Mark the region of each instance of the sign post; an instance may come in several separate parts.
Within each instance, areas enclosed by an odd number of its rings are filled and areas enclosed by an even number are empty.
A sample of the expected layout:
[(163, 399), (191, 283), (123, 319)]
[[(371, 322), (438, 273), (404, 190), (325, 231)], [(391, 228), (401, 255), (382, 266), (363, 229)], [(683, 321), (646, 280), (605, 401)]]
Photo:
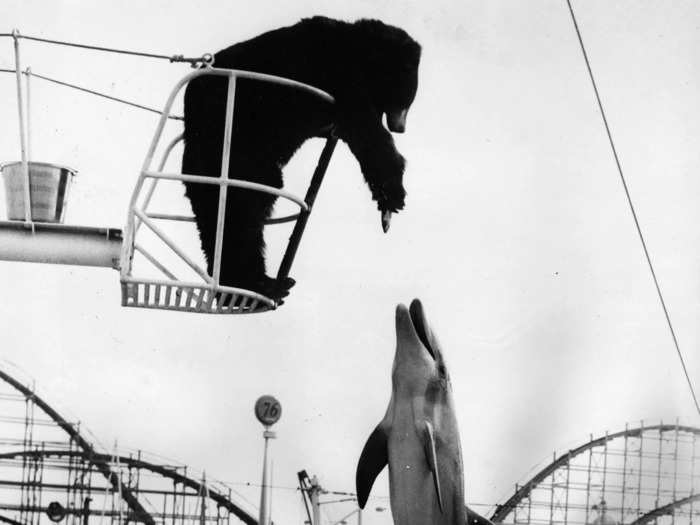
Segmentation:
[(262, 482), (259, 515), (259, 525), (270, 525), (269, 464), (268, 450), (269, 440), (276, 438), (275, 432), (271, 431), (270, 427), (279, 420), (282, 411), (281, 405), (277, 399), (269, 395), (259, 397), (255, 404), (255, 414), (257, 418), (264, 426), (264, 448), (263, 465)]

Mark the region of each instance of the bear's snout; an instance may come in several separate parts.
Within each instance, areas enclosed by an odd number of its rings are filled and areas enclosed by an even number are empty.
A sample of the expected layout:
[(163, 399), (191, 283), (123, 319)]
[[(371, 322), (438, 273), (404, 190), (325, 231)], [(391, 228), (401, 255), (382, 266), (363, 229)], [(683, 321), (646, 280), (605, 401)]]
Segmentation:
[(406, 126), (406, 120), (408, 109), (404, 108), (396, 111), (389, 111), (386, 113), (387, 123), (388, 128), (391, 132), (400, 133), (404, 133)]

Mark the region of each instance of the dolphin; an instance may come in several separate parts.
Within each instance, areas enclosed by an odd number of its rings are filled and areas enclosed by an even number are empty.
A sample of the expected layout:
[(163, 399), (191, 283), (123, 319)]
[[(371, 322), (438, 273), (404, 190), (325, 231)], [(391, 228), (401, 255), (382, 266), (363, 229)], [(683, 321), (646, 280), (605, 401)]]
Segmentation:
[(360, 508), (364, 508), (376, 477), (388, 464), (391, 507), (394, 525), (488, 525), (492, 523), (466, 507), (464, 499), (464, 483), (462, 453), (449, 376), (439, 343), (429, 327), (420, 301), (416, 298), (407, 309), (402, 303), (396, 307), (396, 331), (397, 343), (392, 372), (392, 393), (385, 416), (372, 433), (362, 451), (356, 471), (356, 491)]

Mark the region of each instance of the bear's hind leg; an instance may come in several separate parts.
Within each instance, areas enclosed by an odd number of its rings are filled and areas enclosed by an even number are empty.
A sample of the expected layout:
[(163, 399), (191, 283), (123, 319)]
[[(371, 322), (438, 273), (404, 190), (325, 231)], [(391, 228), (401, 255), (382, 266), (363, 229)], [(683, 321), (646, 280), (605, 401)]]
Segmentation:
[[(257, 292), (276, 300), (286, 297), (295, 282), (290, 277), (280, 281), (266, 274), (265, 261), (264, 224), (265, 217), (261, 218), (255, 213), (251, 213), (251, 207), (253, 203), (260, 204), (260, 200), (269, 201), (271, 206), (275, 199), (271, 196), (265, 195), (263, 200), (259, 196), (252, 197), (251, 191), (238, 189), (231, 192), (231, 206), (228, 207), (222, 252), (222, 260), (220, 274), (220, 281), (222, 285), (242, 288)], [(256, 205), (253, 210), (260, 210)]]
[[(294, 284), (294, 279), (287, 278), (280, 281), (266, 275), (264, 232), (264, 223), (270, 216), (277, 197), (260, 191), (237, 188), (231, 188), (228, 195), (220, 283), (226, 285), (248, 289), (278, 300), (288, 295), (290, 289)], [(282, 187), (282, 174), (278, 165), (268, 160), (245, 158), (241, 155), (232, 158), (230, 177), (259, 183), (278, 188)]]

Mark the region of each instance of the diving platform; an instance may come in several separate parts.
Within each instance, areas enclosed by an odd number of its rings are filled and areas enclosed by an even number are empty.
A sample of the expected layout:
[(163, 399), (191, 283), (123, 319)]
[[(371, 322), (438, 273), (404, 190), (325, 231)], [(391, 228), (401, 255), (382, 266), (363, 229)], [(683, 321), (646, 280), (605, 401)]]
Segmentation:
[[(234, 99), (238, 79), (256, 80), (310, 93), (329, 105), (335, 103), (332, 96), (314, 87), (285, 78), (245, 71), (213, 68), (209, 65), (185, 75), (173, 88), (163, 109), (127, 209), (125, 229), (64, 224), (68, 193), (77, 170), (50, 163), (29, 160), (29, 126), (25, 126), (24, 110), (29, 108), (28, 99), (25, 107), (20, 73), (18, 47), (16, 47), (16, 69), (20, 131), (21, 160), (0, 164), (0, 176), (3, 180), (7, 220), (0, 220), (0, 261), (9, 261), (112, 268), (119, 272), (122, 306), (173, 311), (215, 314), (248, 314), (274, 310), (282, 303), (281, 298), (267, 296), (252, 290), (234, 287), (220, 281), (224, 227), (227, 223), (226, 204), (229, 191), (250, 190), (269, 194), (287, 201), (298, 208), (298, 212), (268, 219), (265, 225), (294, 224), (276, 276), (279, 281), (287, 278), (318, 192), (338, 139), (331, 125), (321, 136), (326, 139), (304, 199), (279, 188), (229, 177), (228, 167), (232, 145)], [(228, 83), (220, 173), (215, 176), (165, 171), (166, 163), (175, 146), (182, 141), (182, 133), (166, 143), (163, 133), (177, 96), (190, 81), (205, 75), (220, 77)], [(210, 204), (217, 212), (214, 258), (211, 273), (201, 263), (201, 254), (188, 249), (167, 224), (192, 222), (195, 218), (161, 210), (150, 210), (153, 195), (160, 186), (185, 183), (218, 186), (218, 199)], [(183, 270), (191, 276), (178, 276)], [(158, 152), (161, 162), (154, 162)], [(235, 222), (226, 226), (236, 228)]]

